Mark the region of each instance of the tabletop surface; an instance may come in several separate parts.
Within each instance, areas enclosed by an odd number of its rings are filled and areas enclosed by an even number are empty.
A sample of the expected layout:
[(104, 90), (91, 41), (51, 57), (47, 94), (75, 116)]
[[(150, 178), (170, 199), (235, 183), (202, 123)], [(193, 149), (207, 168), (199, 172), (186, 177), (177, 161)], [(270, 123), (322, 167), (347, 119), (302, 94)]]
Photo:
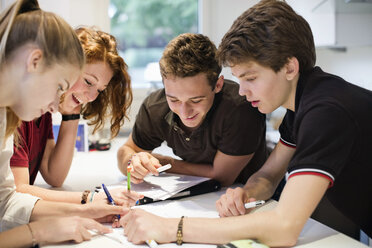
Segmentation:
[[(118, 184), (126, 179), (117, 168), (116, 155), (117, 148), (124, 143), (125, 139), (121, 138), (117, 138), (113, 140), (111, 149), (109, 151), (81, 152), (75, 154), (70, 171), (62, 187), (54, 190), (77, 191), (81, 191), (93, 188), (104, 183), (108, 185)], [(186, 198), (174, 201), (165, 201), (141, 206), (141, 207), (155, 214), (162, 215), (166, 217), (180, 217), (182, 214), (190, 217), (218, 217), (215, 207), (215, 202), (224, 192), (224, 188), (220, 191)], [(367, 246), (316, 221), (312, 219), (309, 219), (301, 233), (296, 246), (294, 247), (307, 248), (331, 247), (344, 248), (366, 248)], [(126, 243), (122, 244), (108, 237), (102, 236), (96, 236), (90, 241), (79, 244), (68, 243), (46, 246), (44, 247), (131, 247), (149, 247), (146, 245), (134, 245), (130, 243)], [(39, 174), (36, 179), (35, 185), (46, 188), (51, 188), (45, 182)], [(181, 247), (216, 247), (216, 245), (184, 244)], [(277, 203), (273, 202), (264, 206), (257, 211), (264, 211), (273, 207)], [(166, 153), (171, 154), (170, 150), (163, 146), (154, 152)], [(173, 243), (160, 245), (158, 247), (180, 247)], [(121, 233), (123, 229), (119, 228), (114, 232)], [(127, 240), (121, 234), (123, 243)]]

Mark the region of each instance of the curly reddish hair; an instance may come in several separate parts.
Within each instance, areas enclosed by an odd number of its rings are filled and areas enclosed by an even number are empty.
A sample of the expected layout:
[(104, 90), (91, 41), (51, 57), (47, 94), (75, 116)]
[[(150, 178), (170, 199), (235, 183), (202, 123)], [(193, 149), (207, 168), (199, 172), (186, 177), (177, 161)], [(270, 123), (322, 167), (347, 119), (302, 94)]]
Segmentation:
[(118, 54), (117, 43), (115, 37), (105, 32), (96, 30), (90, 27), (81, 27), (75, 30), (83, 48), (87, 64), (102, 61), (108, 64), (113, 72), (113, 76), (105, 90), (99, 94), (95, 100), (84, 105), (81, 112), (83, 118), (89, 120), (89, 125), (94, 125), (93, 133), (104, 127), (105, 120), (111, 117), (110, 124), (111, 134), (111, 138), (115, 137), (119, 132), (121, 127), (124, 123), (124, 118), (128, 119), (127, 112), (133, 98), (132, 94), (130, 77), (127, 71), (128, 67), (121, 56)]

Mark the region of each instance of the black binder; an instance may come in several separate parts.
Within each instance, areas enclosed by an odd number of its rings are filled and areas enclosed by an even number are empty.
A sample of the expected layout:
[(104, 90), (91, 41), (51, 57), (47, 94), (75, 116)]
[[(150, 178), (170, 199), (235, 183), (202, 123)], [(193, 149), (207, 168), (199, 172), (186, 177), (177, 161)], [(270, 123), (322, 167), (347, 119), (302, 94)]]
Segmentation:
[[(186, 189), (176, 194), (171, 197), (166, 199), (167, 200), (171, 199), (172, 200), (176, 200), (182, 198), (198, 195), (211, 192), (220, 190), (221, 186), (221, 184), (217, 181), (213, 179), (209, 179), (209, 180), (203, 182)], [(156, 200), (154, 201), (152, 198), (146, 197), (143, 198), (139, 200), (139, 205), (142, 205), (155, 202), (162, 200)]]

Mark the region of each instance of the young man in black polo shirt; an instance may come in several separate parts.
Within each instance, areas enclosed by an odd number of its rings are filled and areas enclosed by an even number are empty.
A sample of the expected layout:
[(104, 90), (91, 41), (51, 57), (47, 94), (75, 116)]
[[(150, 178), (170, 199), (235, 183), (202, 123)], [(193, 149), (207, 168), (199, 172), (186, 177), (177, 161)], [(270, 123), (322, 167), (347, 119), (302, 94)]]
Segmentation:
[[(215, 57), (216, 47), (206, 36), (199, 34), (182, 34), (171, 41), (167, 46), (160, 61), (160, 69), (165, 87), (153, 93), (145, 99), (140, 109), (132, 132), (128, 140), (118, 151), (118, 166), (125, 175), (129, 160), (135, 169), (131, 174), (133, 183), (140, 183), (146, 175), (150, 173), (157, 174), (156, 168), (169, 163), (173, 166), (168, 172), (208, 177), (215, 179), (223, 185), (230, 185), (235, 182), (245, 183), (249, 176), (258, 170), (267, 158), (267, 154), (265, 138), (265, 115), (261, 114), (246, 101), (244, 97), (238, 95), (239, 85), (220, 76), (221, 69)], [(175, 155), (179, 156), (182, 160), (175, 159), (170, 157), (151, 153), (153, 149), (160, 146), (164, 140), (172, 148)]]
[[(351, 84), (336, 76), (323, 72), (319, 67), (315, 67), (315, 50), (312, 33), (308, 23), (283, 1), (268, 0), (260, 2), (242, 14), (234, 23), (222, 40), (217, 56), (223, 64), (231, 67), (233, 73), (240, 81), (240, 94), (244, 95), (248, 101), (262, 113), (269, 113), (281, 106), (289, 109), (280, 128), (281, 139), (261, 169), (249, 178), (244, 188), (230, 189), (216, 204), (221, 216), (240, 215), (227, 218), (208, 219), (204, 218), (188, 218), (180, 219), (159, 217), (141, 210), (132, 210), (120, 220), (129, 239), (138, 243), (147, 239), (153, 239), (162, 243), (180, 241), (176, 235), (178, 223), (183, 223), (181, 239), (186, 242), (219, 244), (241, 239), (255, 239), (270, 246), (291, 246), (295, 245), (303, 227), (323, 196), (327, 195), (332, 204), (348, 217), (371, 237), (372, 233), (372, 141), (372, 92)], [(270, 198), (276, 186), (288, 169), (289, 177), (276, 207), (268, 211), (247, 214), (243, 204), (254, 199), (258, 200)]]

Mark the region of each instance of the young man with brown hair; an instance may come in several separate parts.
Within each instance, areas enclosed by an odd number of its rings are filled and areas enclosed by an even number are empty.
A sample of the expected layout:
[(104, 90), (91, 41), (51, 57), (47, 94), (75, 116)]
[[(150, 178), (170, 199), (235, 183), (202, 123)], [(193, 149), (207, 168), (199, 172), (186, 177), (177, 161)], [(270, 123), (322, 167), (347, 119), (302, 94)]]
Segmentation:
[[(227, 186), (235, 182), (245, 183), (249, 176), (259, 169), (267, 158), (267, 154), (265, 138), (265, 116), (252, 107), (244, 98), (238, 95), (239, 85), (220, 76), (221, 68), (215, 56), (216, 47), (205, 35), (188, 33), (180, 35), (171, 41), (167, 46), (160, 61), (160, 69), (164, 84), (164, 88), (153, 93), (145, 99), (140, 109), (132, 132), (127, 141), (118, 151), (118, 162), (120, 170), (125, 174), (129, 160), (135, 169), (131, 174), (133, 182), (138, 183), (149, 173), (157, 174), (156, 168), (169, 163), (173, 166), (168, 172), (208, 177), (212, 178)], [(172, 149), (175, 155), (179, 156), (182, 160), (175, 159), (170, 157), (151, 153), (153, 149), (160, 146), (165, 140)]]
[[(218, 219), (193, 218), (175, 219), (165, 219), (140, 210), (132, 211), (120, 220), (130, 241), (140, 243), (147, 239), (153, 239), (159, 242), (173, 242), (180, 239), (176, 235), (178, 225), (183, 223), (182, 236), (184, 242), (203, 243), (226, 243), (232, 240), (245, 239), (255, 239), (270, 246), (291, 246), (295, 245), (303, 227), (325, 193), (334, 206), (363, 230), (367, 235), (372, 236), (372, 181), (370, 177), (372, 173), (372, 158), (370, 154), (372, 150), (372, 92), (351, 84), (336, 76), (323, 72), (319, 67), (315, 67), (315, 50), (312, 33), (308, 23), (283, 1), (265, 0), (257, 4), (243, 13), (234, 23), (223, 39), (218, 50), (218, 57), (222, 64), (231, 67), (233, 73), (240, 81), (240, 94), (244, 95), (248, 101), (262, 113), (269, 113), (281, 106), (289, 109), (280, 127), (281, 139), (261, 169), (249, 178), (244, 188), (231, 189), (216, 203), (220, 216), (231, 216)], [(277, 206), (269, 211), (246, 214), (245, 203), (254, 199), (269, 199), (287, 170), (289, 178), (284, 188)]]

